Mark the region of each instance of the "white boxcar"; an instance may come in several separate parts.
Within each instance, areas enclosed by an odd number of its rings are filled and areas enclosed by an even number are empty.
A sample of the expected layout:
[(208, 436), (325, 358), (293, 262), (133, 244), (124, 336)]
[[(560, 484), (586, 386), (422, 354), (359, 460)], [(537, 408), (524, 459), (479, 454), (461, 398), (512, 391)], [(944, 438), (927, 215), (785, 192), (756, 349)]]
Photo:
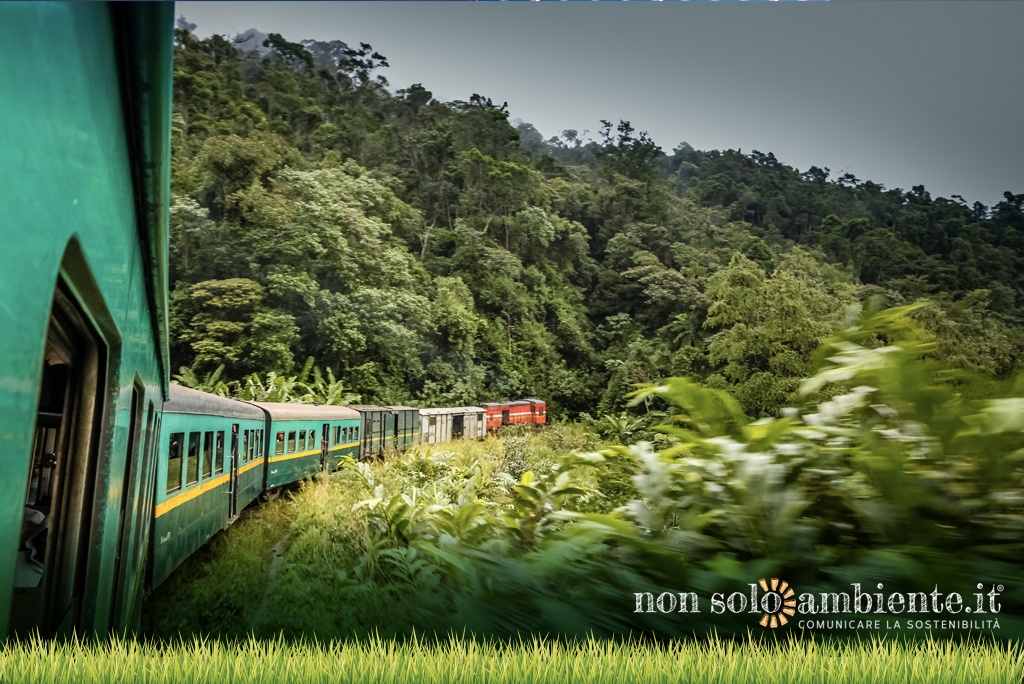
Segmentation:
[(484, 409), (479, 407), (454, 407), (450, 408), (429, 408), (420, 410), (421, 425), (420, 438), (423, 443), (432, 444), (450, 441), (454, 439), (483, 439), (486, 434), (486, 413)]

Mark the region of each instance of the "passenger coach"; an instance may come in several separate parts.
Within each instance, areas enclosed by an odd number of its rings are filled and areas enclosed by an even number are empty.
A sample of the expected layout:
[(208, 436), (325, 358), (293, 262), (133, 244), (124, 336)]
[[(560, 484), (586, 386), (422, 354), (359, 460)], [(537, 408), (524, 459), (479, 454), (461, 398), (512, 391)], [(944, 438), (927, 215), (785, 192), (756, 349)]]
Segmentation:
[(238, 513), (263, 492), (266, 430), (264, 412), (252, 405), (171, 384), (169, 402), (165, 402), (154, 513), (154, 529), (152, 585), (158, 586), (188, 557), (237, 517)]
[(268, 403), (252, 402), (253, 406), (258, 407), (265, 412), (266, 432), (273, 437), (268, 443), (266, 474), (264, 488), (268, 490), (297, 481), (321, 471), (335, 471), (339, 466), (344, 455), (358, 459), (361, 424), (359, 413), (351, 408), (339, 406), (324, 406), (288, 403)]
[(0, 510), (0, 636), (38, 631), (45, 636), (104, 632), (137, 622), (143, 593), (143, 569), (152, 521), (160, 414), (168, 383), (167, 326), (167, 230), (173, 22), (173, 3), (47, 3), (0, 4), (0, 166), (0, 229), (5, 259), (0, 275)]

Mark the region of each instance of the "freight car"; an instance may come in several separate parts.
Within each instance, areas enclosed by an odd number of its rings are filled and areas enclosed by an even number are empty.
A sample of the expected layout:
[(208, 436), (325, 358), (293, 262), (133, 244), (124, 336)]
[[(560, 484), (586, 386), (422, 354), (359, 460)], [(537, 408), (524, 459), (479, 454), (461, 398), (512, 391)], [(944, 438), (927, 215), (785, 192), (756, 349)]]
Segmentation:
[(167, 233), (173, 8), (171, 3), (6, 3), (0, 7), (0, 146), (4, 180), (0, 194), (5, 262), (0, 274), (0, 512), (0, 634), (103, 632), (131, 623), (140, 612), (143, 566), (152, 522), (159, 422), (168, 384), (167, 323)]
[(482, 407), (464, 407), (440, 408), (429, 408), (420, 410), (422, 441), (427, 444), (434, 444), (459, 439), (482, 439), (486, 434), (486, 411)]
[(394, 422), (394, 430), (395, 438), (393, 448), (399, 451), (404, 451), (419, 441), (420, 431), (419, 409), (406, 406), (389, 406)]
[(360, 445), (360, 454), (364, 457), (380, 457), (387, 448), (388, 444), (393, 444), (395, 435), (395, 424), (389, 408), (381, 406), (369, 405), (354, 405), (350, 407), (359, 413), (362, 426), (362, 435)]

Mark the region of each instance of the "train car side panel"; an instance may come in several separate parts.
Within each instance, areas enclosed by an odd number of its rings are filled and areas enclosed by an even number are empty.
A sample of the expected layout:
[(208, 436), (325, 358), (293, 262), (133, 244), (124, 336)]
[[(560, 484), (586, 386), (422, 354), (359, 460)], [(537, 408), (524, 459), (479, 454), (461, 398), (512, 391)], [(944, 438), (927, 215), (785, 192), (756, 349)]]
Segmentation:
[[(0, 89), (7, 99), (0, 111), (0, 156), (6, 172), (0, 195), (4, 218), (0, 232), (7, 257), (0, 275), (4, 306), (0, 308), (0, 454), (0, 498), (5, 524), (0, 525), (0, 634), (40, 629), (44, 636), (122, 627), (138, 614), (155, 460), (154, 437), (166, 388), (166, 344), (160, 335), (165, 307), (166, 202), (172, 8), (168, 6), (110, 8), (101, 4), (24, 3), (0, 9)], [(146, 104), (132, 96), (136, 85), (146, 86)]]

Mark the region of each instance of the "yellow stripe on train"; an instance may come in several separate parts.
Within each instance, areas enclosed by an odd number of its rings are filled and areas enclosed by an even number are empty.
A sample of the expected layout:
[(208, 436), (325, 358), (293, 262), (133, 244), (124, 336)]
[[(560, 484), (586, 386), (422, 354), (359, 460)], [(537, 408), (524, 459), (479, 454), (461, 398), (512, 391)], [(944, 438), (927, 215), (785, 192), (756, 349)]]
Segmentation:
[(196, 488), (177, 494), (173, 497), (155, 506), (155, 517), (159, 517), (180, 505), (197, 497), (206, 492), (216, 488), (229, 481), (230, 476), (229, 472), (211, 480)]

